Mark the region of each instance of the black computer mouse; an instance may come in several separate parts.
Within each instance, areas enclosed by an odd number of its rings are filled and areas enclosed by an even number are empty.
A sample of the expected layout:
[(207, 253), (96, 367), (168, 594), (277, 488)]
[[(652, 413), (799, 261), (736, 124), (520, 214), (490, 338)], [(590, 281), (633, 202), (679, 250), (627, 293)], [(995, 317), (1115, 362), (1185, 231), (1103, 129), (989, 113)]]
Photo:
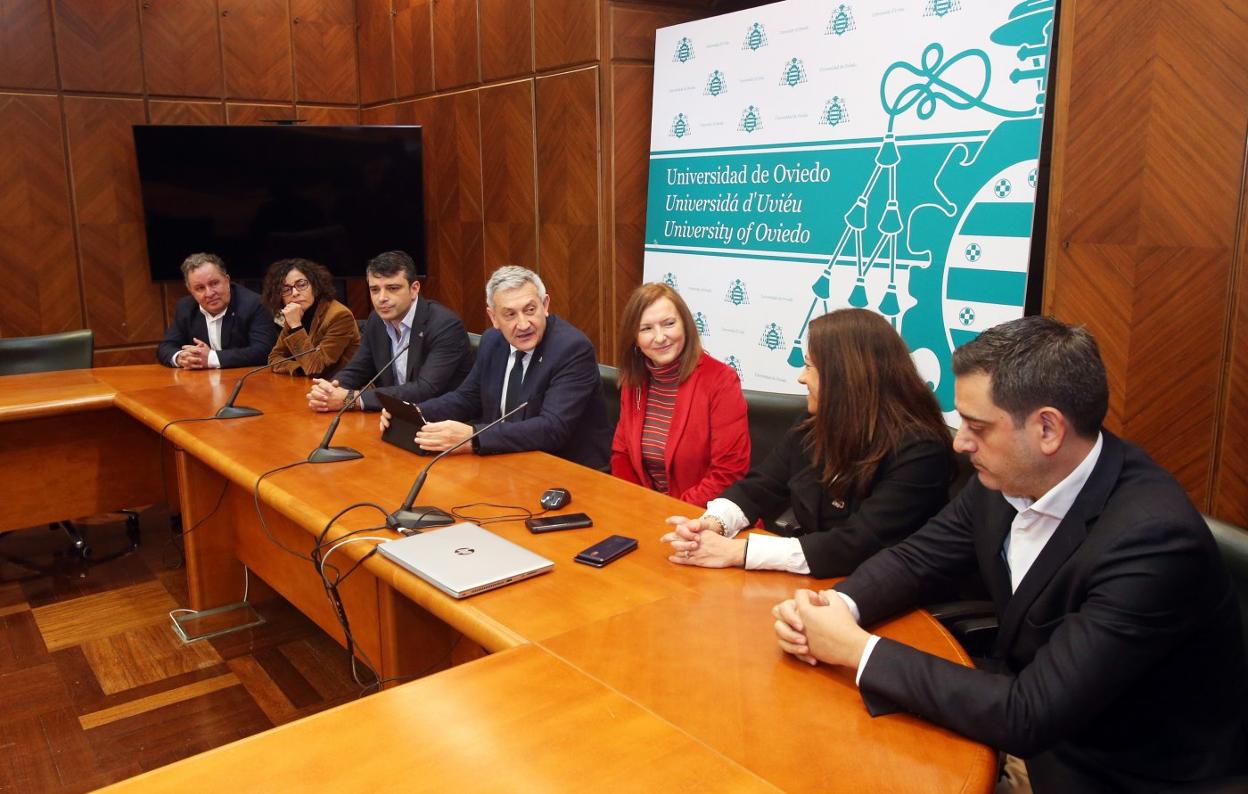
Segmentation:
[(570, 503), (571, 499), (571, 495), (570, 491), (564, 488), (553, 488), (544, 492), (540, 499), (541, 506), (546, 510), (555, 510), (563, 507)]

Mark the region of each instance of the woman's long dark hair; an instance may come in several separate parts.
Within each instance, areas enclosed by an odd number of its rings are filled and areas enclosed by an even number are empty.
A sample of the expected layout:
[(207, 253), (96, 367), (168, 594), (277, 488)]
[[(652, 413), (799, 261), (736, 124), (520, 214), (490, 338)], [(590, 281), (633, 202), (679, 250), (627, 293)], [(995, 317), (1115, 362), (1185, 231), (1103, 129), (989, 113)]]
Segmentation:
[(897, 448), (904, 436), (930, 437), (949, 446), (951, 437), (935, 397), (919, 375), (904, 341), (884, 317), (864, 309), (842, 309), (820, 316), (809, 323), (807, 353), (818, 374), (818, 399), (815, 413), (803, 423), (806, 445), (821, 481), (836, 498), (865, 495), (882, 460)]
[[(323, 302), (334, 299), (335, 293), (332, 276), (326, 267), (310, 260), (299, 258), (291, 258), (277, 261), (270, 265), (265, 275), (262, 290), (262, 302), (274, 314), (279, 313), (286, 304), (280, 293), (286, 277), (291, 270), (296, 269), (303, 273), (311, 285), (314, 301), (313, 310)], [(305, 322), (312, 322), (310, 313)]]

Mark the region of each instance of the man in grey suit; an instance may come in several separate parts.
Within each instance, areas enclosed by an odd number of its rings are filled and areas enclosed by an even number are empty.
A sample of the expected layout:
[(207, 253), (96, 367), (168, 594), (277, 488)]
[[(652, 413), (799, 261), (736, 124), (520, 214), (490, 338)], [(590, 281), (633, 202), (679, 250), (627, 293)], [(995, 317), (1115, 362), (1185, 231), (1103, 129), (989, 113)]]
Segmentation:
[[(833, 590), (816, 593), (805, 589), (773, 610), (780, 648), (813, 665), (819, 661), (853, 669), (862, 698), (873, 716), (903, 709), (1005, 752), (1008, 770), (1023, 758), (1030, 780), (1013, 778), (1015, 789), (1043, 792), (1154, 791), (1202, 785), (1221, 791), (1246, 770), (1248, 673), (1235, 592), (1211, 533), (1177, 482), (1137, 447), (1100, 428), (1108, 405), (1108, 383), (1096, 343), (1086, 331), (1042, 317), (1027, 317), (992, 328), (954, 353), (956, 407), (962, 419), (954, 447), (968, 454), (979, 475), (935, 518), (902, 543), (875, 554)], [(977, 570), (992, 599), (1000, 628), (991, 657), (977, 670), (949, 662), (859, 628), (947, 596), (951, 585)]]

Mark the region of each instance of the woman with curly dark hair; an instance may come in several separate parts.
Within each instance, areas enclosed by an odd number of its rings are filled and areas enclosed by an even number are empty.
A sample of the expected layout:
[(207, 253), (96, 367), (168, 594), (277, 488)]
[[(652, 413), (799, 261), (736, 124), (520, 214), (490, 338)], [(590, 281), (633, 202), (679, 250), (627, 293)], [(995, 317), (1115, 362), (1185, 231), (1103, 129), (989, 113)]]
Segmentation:
[[(282, 327), (268, 360), (275, 372), (291, 374), (302, 371), (305, 375), (327, 377), (348, 362), (359, 347), (360, 337), (358, 326), (350, 310), (335, 299), (331, 273), (323, 266), (308, 259), (292, 258), (277, 261), (270, 266), (265, 277), (262, 292), (262, 301), (274, 314), (274, 321)], [(274, 363), (295, 354), (310, 350), (319, 346), (319, 350), (289, 361)]]

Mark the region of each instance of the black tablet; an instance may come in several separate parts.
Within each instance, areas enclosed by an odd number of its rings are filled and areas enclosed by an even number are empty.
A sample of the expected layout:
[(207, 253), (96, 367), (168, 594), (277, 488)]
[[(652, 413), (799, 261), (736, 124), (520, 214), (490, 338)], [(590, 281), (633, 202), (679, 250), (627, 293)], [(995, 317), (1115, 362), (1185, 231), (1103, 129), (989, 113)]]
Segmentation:
[(382, 433), (382, 440), (386, 442), (418, 454), (431, 456), (438, 453), (421, 449), (414, 440), (416, 434), (426, 422), (419, 409), (416, 405), (384, 393), (378, 392), (376, 396), (383, 408), (389, 412), (391, 417), (389, 427)]

